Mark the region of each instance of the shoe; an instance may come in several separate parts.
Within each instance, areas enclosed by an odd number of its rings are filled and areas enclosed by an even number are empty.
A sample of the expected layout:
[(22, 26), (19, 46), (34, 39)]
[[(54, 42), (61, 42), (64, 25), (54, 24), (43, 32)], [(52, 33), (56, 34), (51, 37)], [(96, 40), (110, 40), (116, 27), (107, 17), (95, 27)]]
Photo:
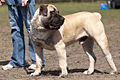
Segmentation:
[(13, 68), (14, 67), (10, 64), (6, 64), (8, 65), (2, 66), (3, 71), (4, 70), (8, 70)]
[(28, 68), (28, 69), (33, 70), (37, 69), (36, 68), (36, 64), (31, 64)]

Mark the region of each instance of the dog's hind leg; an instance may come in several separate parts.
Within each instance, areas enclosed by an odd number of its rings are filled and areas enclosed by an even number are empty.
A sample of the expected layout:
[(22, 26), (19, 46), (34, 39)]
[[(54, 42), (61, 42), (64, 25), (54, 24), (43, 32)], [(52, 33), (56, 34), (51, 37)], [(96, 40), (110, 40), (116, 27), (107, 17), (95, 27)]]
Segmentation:
[(92, 74), (94, 72), (94, 68), (96, 60), (96, 58), (93, 51), (94, 40), (90, 37), (82, 44), (82, 45), (85, 52), (88, 56), (89, 58), (90, 64), (88, 70), (87, 70), (82, 73), (87, 74)]
[(104, 30), (104, 26), (102, 22), (99, 20), (97, 21), (95, 22), (97, 23), (91, 22), (91, 25), (90, 26), (86, 26), (85, 29), (88, 34), (92, 37), (93, 37), (93, 38), (98, 44), (102, 50), (110, 66), (113, 70), (111, 73), (112, 74), (118, 71), (117, 70), (117, 69), (113, 61), (112, 55), (111, 54), (109, 50), (107, 37)]
[(59, 65), (61, 69), (62, 72), (60, 76), (58, 77), (63, 77), (63, 78), (67, 76), (68, 75), (67, 68), (67, 61), (66, 52), (65, 45), (62, 40), (58, 42), (55, 46), (56, 50), (58, 54), (59, 60)]
[(113, 74), (117, 72), (117, 69), (113, 61), (112, 55), (111, 54), (109, 50), (108, 42), (107, 38), (105, 34), (105, 32), (104, 32), (100, 34), (99, 35), (94, 37), (96, 41), (102, 50), (106, 58), (106, 59), (108, 62), (110, 66), (113, 70), (112, 69), (111, 74)]

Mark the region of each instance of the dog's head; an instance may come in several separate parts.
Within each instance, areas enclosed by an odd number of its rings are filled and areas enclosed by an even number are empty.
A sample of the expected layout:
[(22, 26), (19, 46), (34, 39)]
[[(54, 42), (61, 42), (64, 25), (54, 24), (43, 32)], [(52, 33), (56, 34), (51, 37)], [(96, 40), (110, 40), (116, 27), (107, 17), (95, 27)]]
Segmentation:
[(42, 24), (44, 28), (54, 30), (58, 30), (59, 29), (62, 24), (63, 26), (64, 21), (64, 17), (62, 17), (59, 13), (59, 12), (55, 6), (50, 4), (44, 4), (40, 6), (39, 10), (39, 14), (41, 21)]

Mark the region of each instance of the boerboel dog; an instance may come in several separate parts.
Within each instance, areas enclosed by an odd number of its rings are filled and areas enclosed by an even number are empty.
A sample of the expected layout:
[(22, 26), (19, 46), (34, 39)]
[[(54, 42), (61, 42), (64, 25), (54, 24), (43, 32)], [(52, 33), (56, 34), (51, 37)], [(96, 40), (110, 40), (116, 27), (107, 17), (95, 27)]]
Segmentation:
[(66, 47), (74, 42), (79, 41), (83, 47), (84, 50), (87, 55), (88, 55), (90, 63), (88, 70), (84, 71), (84, 74), (91, 74), (94, 72), (94, 68), (96, 60), (93, 50), (93, 48), (94, 42), (95, 40), (102, 50), (109, 64), (112, 69), (111, 74), (113, 74), (118, 71), (117, 70), (112, 58), (110, 51), (109, 52), (108, 42), (104, 29), (103, 23), (101, 21), (101, 16), (99, 13), (95, 12), (94, 13), (88, 12), (80, 12), (69, 15), (63, 16), (60, 15), (59, 12), (55, 6), (50, 4), (43, 4), (37, 9), (33, 18), (31, 21), (31, 36), (34, 46), (35, 50), (36, 62), (36, 69), (34, 73), (31, 73), (31, 76), (35, 76), (40, 74), (41, 73), (42, 59), (41, 61), (42, 55), (42, 49), (55, 50), (57, 51), (59, 59), (59, 65), (61, 69), (62, 73), (61, 73), (60, 77), (66, 77), (64, 76), (68, 75), (67, 68)]

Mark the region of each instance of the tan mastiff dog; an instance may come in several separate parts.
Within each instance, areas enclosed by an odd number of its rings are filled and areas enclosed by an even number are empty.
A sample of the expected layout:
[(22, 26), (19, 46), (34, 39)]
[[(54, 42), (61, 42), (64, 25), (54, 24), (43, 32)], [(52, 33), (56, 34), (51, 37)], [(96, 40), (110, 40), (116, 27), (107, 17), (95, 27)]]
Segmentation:
[(93, 50), (93, 48), (94, 42), (95, 40), (102, 50), (109, 64), (112, 69), (111, 74), (113, 74), (118, 71), (117, 70), (112, 58), (110, 51), (109, 52), (108, 42), (104, 29), (103, 23), (101, 21), (101, 15), (98, 13), (84, 12), (80, 12), (62, 17), (59, 13), (57, 9), (54, 5), (46, 4), (40, 6), (35, 13), (35, 14), (31, 22), (32, 22), (31, 27), (31, 37), (33, 41), (35, 49), (36, 63), (36, 69), (34, 73), (31, 73), (31, 76), (35, 76), (40, 74), (41, 73), (42, 59), (41, 61), (42, 55), (42, 49), (44, 48), (50, 50), (56, 50), (58, 54), (59, 60), (59, 65), (62, 71), (60, 77), (66, 77), (64, 76), (68, 75), (67, 68), (66, 47), (74, 42), (79, 41), (82, 45), (85, 52), (88, 56), (90, 61), (90, 65), (88, 69), (89, 70), (84, 71), (84, 74), (91, 74), (94, 72), (94, 68), (96, 60)]

